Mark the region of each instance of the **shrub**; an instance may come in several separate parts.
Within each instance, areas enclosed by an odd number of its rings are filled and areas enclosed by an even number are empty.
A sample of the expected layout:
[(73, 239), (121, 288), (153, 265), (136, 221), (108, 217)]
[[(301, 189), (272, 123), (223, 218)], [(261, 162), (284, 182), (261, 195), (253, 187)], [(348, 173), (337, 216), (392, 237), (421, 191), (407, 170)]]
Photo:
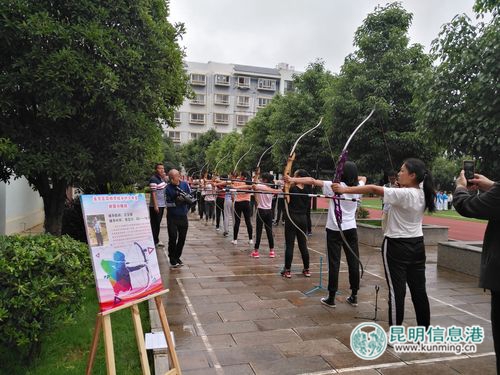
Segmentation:
[(358, 219), (362, 219), (369, 218), (370, 214), (368, 210), (366, 208), (359, 206), (356, 213), (356, 218)]
[(0, 236), (0, 345), (9, 348), (25, 360), (32, 361), (39, 353), (43, 337), (51, 328), (55, 322), (59, 323), (70, 320), (79, 307), (79, 301), (83, 292), (92, 279), (91, 264), (87, 246), (66, 236), (56, 237), (50, 235), (24, 236)]

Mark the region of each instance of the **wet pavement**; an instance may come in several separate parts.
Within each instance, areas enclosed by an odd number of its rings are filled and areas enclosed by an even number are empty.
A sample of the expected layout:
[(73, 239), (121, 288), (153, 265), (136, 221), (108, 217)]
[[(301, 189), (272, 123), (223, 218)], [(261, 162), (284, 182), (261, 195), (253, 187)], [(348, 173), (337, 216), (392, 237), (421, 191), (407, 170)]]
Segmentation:
[[(321, 304), (319, 299), (327, 294), (324, 289), (304, 294), (319, 285), (326, 287), (327, 271), (325, 248), (325, 231), (323, 227), (315, 227), (307, 243), (310, 249), (312, 278), (302, 276), (302, 264), (299, 250), (295, 248), (291, 280), (280, 276), (284, 260), (283, 225), (275, 226), (276, 258), (269, 258), (267, 238), (263, 233), (260, 258), (256, 259), (250, 257), (252, 246), (247, 241), (246, 227), (240, 227), (239, 245), (234, 245), (210, 224), (190, 214), (190, 226), (182, 259), (186, 266), (178, 269), (169, 269), (166, 249), (160, 248), (158, 254), (165, 286), (171, 290), (164, 299), (170, 326), (175, 335), (176, 349), (184, 375), (236, 374), (332, 374), (348, 372), (354, 374), (440, 374), (495, 374), (495, 367), (490, 318), (490, 295), (477, 287), (477, 278), (436, 267), (436, 247), (427, 247), (427, 285), (431, 308), (431, 324), (443, 327), (480, 325), (484, 328), (485, 336), (484, 343), (477, 345), (477, 353), (456, 355), (451, 353), (397, 353), (389, 346), (383, 355), (372, 361), (359, 359), (351, 350), (350, 337), (352, 330), (361, 322), (375, 322), (387, 330), (387, 288), (379, 249), (360, 245), (360, 254), (365, 270), (358, 296), (359, 305), (355, 308), (344, 301), (349, 294), (347, 266), (343, 261), (339, 279), (340, 289), (336, 299), (337, 307), (333, 309)], [(413, 327), (416, 323), (410, 296), (407, 291), (405, 318), (405, 325)], [(160, 354), (156, 359), (157, 374), (165, 372), (165, 356)], [(166, 226), (161, 228), (161, 239), (167, 244)], [(380, 287), (377, 312), (375, 312), (376, 286)], [(320, 261), (323, 257), (322, 276), (320, 283)], [(157, 326), (153, 313), (152, 326)]]

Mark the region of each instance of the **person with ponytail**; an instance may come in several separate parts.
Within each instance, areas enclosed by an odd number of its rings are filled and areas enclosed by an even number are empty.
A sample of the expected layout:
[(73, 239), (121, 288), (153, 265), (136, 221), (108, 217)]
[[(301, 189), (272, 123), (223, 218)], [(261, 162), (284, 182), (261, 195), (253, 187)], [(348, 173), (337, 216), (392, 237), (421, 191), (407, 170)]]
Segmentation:
[(265, 228), (269, 245), (269, 258), (275, 258), (273, 230), (272, 225), (273, 220), (272, 211), (272, 200), (274, 193), (276, 194), (282, 192), (282, 190), (272, 189), (270, 185), (274, 184), (274, 176), (269, 173), (263, 173), (260, 177), (262, 184), (256, 183), (252, 186), (253, 190), (256, 191), (255, 197), (257, 204), (256, 227), (256, 239), (253, 252), (251, 253), (251, 257), (255, 258), (259, 258), (259, 248), (262, 236), (263, 229)]
[[(338, 289), (338, 283), (341, 259), (341, 250), (343, 246), (348, 266), (351, 294), (345, 301), (352, 306), (358, 306), (357, 292), (360, 286), (360, 271), (357, 229), (355, 217), (356, 218), (357, 202), (349, 201), (340, 201), (343, 220), (341, 226), (344, 235), (349, 247), (347, 247), (342, 238), (335, 216), (335, 210), (334, 201), (330, 198), (326, 228), (327, 237), (326, 241), (328, 258), (328, 296), (321, 299), (321, 303), (332, 308), (336, 307), (335, 297)], [(353, 186), (363, 186), (366, 182), (366, 177), (362, 176), (358, 176), (358, 171), (355, 163), (351, 161), (347, 161), (344, 166), (344, 169), (340, 185), (344, 187)], [(317, 180), (311, 177), (299, 178), (291, 178), (287, 177), (287, 181), (321, 187), (324, 195), (333, 196), (332, 185), (332, 181), (327, 181)], [(361, 196), (357, 194), (347, 194), (344, 198), (357, 199)]]
[(332, 184), (333, 191), (342, 194), (367, 194), (371, 193), (383, 196), (384, 204), (390, 204), (382, 247), (383, 263), (389, 291), (389, 326), (396, 325), (402, 325), (404, 317), (404, 305), (406, 290), (406, 284), (408, 284), (416, 314), (417, 325), (428, 328), (430, 324), (430, 310), (426, 287), (425, 264), (426, 258), (422, 226), (423, 215), (426, 209), (430, 212), (435, 211), (435, 193), (432, 175), (426, 168), (424, 163), (420, 159), (410, 158), (404, 161), (398, 174), (399, 188), (382, 187), (377, 185), (353, 186), (343, 186), (339, 184)]

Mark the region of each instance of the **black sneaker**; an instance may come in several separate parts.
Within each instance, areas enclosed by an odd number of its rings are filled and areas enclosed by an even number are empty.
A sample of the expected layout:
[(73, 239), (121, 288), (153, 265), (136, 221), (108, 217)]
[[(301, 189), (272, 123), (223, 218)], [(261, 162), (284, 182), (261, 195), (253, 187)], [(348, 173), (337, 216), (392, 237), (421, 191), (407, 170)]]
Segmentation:
[(182, 260), (180, 259), (178, 259), (177, 262), (177, 266), (180, 267), (184, 266), (184, 264)]
[(329, 296), (321, 299), (321, 303), (331, 308), (335, 308), (336, 307), (335, 298), (330, 296)]
[(346, 299), (346, 301), (347, 303), (353, 306), (358, 306), (357, 297), (358, 296), (352, 295), (350, 296)]

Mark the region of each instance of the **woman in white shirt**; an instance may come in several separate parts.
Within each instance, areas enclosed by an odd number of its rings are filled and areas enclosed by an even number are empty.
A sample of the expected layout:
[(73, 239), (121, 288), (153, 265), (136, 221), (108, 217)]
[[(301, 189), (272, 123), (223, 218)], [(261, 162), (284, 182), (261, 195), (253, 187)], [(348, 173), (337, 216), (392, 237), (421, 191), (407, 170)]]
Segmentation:
[[(345, 301), (353, 306), (357, 306), (358, 302), (357, 297), (360, 281), (360, 272), (358, 242), (356, 221), (355, 219), (357, 207), (357, 202), (353, 201), (341, 201), (340, 205), (342, 212), (342, 219), (341, 228), (343, 232), (350, 249), (344, 243), (339, 230), (335, 216), (334, 200), (330, 199), (326, 226), (328, 261), (329, 266), (328, 273), (328, 289), (329, 293), (327, 297), (321, 299), (321, 303), (332, 308), (336, 307), (335, 296), (338, 289), (338, 282), (341, 259), (341, 248), (343, 247), (348, 265), (351, 294)], [(340, 186), (346, 187), (351, 186), (363, 186), (366, 182), (366, 177), (362, 176), (358, 176), (357, 168), (354, 162), (347, 161), (344, 166), (344, 170)], [(322, 187), (323, 193), (328, 196), (332, 196), (335, 194), (332, 189), (332, 181), (327, 181), (317, 180), (311, 177), (299, 178), (286, 178), (293, 182)], [(352, 199), (356, 199), (360, 198), (360, 194), (345, 194), (341, 197)]]
[(404, 161), (398, 174), (398, 181), (401, 188), (390, 188), (373, 185), (346, 187), (339, 184), (333, 184), (332, 188), (336, 193), (363, 194), (371, 193), (383, 196), (384, 204), (391, 203), (391, 208), (388, 213), (382, 248), (384, 267), (389, 290), (389, 325), (402, 325), (404, 317), (404, 303), (406, 291), (406, 284), (408, 284), (416, 314), (417, 325), (426, 327), (430, 326), (430, 308), (426, 288), (425, 265), (426, 258), (422, 227), (422, 221), (425, 209), (432, 213), (435, 209), (435, 194), (432, 176), (421, 160), (412, 158)]

